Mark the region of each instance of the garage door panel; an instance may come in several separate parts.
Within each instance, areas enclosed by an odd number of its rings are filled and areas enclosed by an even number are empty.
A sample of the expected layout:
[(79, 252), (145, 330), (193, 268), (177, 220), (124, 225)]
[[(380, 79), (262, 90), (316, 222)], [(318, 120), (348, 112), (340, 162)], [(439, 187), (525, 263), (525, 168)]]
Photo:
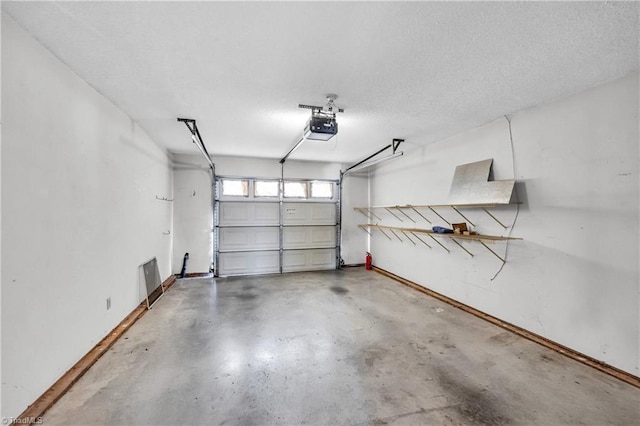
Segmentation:
[(228, 228), (226, 229), (222, 229), (220, 235), (220, 245), (222, 249), (227, 249), (241, 247), (248, 247), (250, 242), (248, 233), (243, 229), (232, 229)]
[(247, 205), (238, 203), (220, 203), (220, 224), (248, 223), (250, 219), (249, 216), (249, 209)]
[(336, 223), (336, 208), (335, 204), (326, 204), (309, 204), (310, 216), (311, 222), (316, 223)]
[(238, 250), (279, 249), (279, 235), (277, 227), (265, 228), (254, 227), (252, 228), (235, 227), (231, 228), (220, 228), (219, 248), (222, 252), (230, 250)]
[(268, 253), (259, 253), (255, 257), (255, 261), (254, 263), (255, 267), (255, 271), (259, 273), (272, 272), (279, 272), (279, 252), (270, 252)]
[(315, 249), (313, 250), (295, 250), (285, 251), (283, 255), (283, 272), (289, 272), (315, 270), (336, 269), (336, 249)]
[(319, 246), (328, 247), (336, 245), (336, 234), (337, 232), (336, 227), (322, 227), (318, 228), (310, 228), (311, 238), (311, 243), (315, 246)]
[(307, 233), (305, 228), (299, 227), (294, 228), (285, 228), (283, 231), (283, 240), (284, 248), (303, 247), (307, 239)]
[(302, 270), (306, 267), (306, 255), (305, 251), (298, 250), (300, 251), (291, 251), (283, 253), (283, 271), (287, 271)]
[(279, 251), (267, 251), (265, 252), (251, 252), (229, 253), (221, 253), (219, 256), (219, 275), (225, 276), (234, 275), (246, 275), (266, 273), (275, 273), (279, 272)]
[(308, 211), (303, 204), (296, 203), (296, 204), (289, 203), (285, 203), (283, 211), (284, 211), (283, 224), (292, 224), (305, 223), (307, 219), (307, 215)]
[(336, 225), (336, 205), (333, 203), (284, 203), (283, 222), (286, 225)]
[(261, 223), (279, 224), (279, 210), (280, 212), (279, 204), (271, 203), (255, 203), (254, 206), (254, 220)]
[(315, 248), (321, 248), (336, 247), (336, 227), (331, 226), (313, 227), (295, 226), (297, 227), (285, 227), (283, 231), (283, 245), (284, 249)]
[(255, 244), (257, 248), (279, 248), (279, 232), (278, 228), (256, 228), (253, 230), (255, 238)]
[(241, 202), (220, 202), (219, 213), (219, 224), (223, 226), (233, 225), (238, 226), (275, 225), (279, 225), (279, 203), (263, 203)]
[(324, 269), (331, 269), (335, 268), (336, 264), (335, 254), (335, 250), (314, 250), (310, 252), (310, 263), (313, 268)]

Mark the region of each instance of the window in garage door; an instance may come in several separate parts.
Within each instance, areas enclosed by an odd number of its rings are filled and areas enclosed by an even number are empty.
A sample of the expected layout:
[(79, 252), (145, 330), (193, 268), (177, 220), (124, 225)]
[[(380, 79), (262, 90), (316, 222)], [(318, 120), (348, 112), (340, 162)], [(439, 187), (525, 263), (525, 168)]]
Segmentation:
[(216, 184), (216, 271), (219, 276), (242, 275), (327, 269), (334, 269), (338, 266), (339, 250), (339, 201), (337, 181), (321, 180), (286, 180), (218, 177)]

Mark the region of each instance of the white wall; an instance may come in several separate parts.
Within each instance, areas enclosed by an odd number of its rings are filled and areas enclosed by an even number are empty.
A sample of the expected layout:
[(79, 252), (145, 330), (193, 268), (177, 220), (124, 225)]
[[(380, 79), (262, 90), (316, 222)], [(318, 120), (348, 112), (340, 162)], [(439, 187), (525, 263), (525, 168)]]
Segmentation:
[[(17, 416), (122, 320), (141, 301), (138, 284), (139, 265), (156, 256), (163, 279), (171, 273), (171, 236), (162, 233), (171, 231), (172, 204), (154, 197), (172, 197), (172, 174), (169, 158), (132, 120), (77, 76), (7, 17), (2, 14), (2, 383), (2, 417)], [(105, 309), (108, 296), (112, 300), (111, 310)]]
[[(274, 178), (279, 178), (281, 175), (281, 165), (278, 159), (266, 159), (239, 157), (225, 157), (221, 156), (214, 159), (217, 175), (226, 176), (240, 176)], [(284, 166), (284, 177), (289, 178), (312, 179), (339, 179), (340, 168), (340, 164), (334, 163), (318, 162), (287, 160)]]
[(369, 180), (367, 174), (348, 174), (343, 178), (342, 199), (342, 249), (341, 254), (345, 265), (356, 265), (364, 263), (367, 250), (367, 240), (368, 234), (356, 226), (359, 224), (367, 222), (366, 217), (354, 210), (354, 207), (359, 207), (368, 205), (369, 198), (368, 189)]
[[(174, 239), (173, 272), (180, 273), (184, 253), (189, 252), (188, 272), (208, 272), (210, 267), (212, 250), (210, 174), (201, 155), (197, 154), (191, 155), (180, 154), (174, 156), (175, 167), (174, 174)], [(366, 234), (359, 230), (355, 232), (352, 225), (358, 223), (357, 213), (353, 212), (352, 207), (367, 202), (367, 179), (360, 177), (347, 177), (344, 189), (343, 224), (342, 256), (346, 264), (363, 263), (364, 253), (361, 246), (366, 242)], [(254, 177), (261, 178), (280, 178), (282, 171), (278, 159), (264, 159), (241, 157), (222, 157), (213, 157), (217, 175), (224, 176)], [(284, 167), (284, 178), (317, 179), (339, 179), (341, 164), (288, 160)], [(214, 150), (214, 144), (209, 141), (207, 149)]]
[(180, 274), (185, 253), (189, 253), (189, 258), (186, 269), (186, 273), (208, 273), (212, 264), (212, 230), (213, 222), (211, 176), (210, 168), (205, 165), (204, 159), (195, 156), (181, 155), (173, 155), (174, 169), (173, 173), (174, 181), (174, 200), (173, 267), (173, 273)]
[[(515, 113), (512, 117), (515, 170), (520, 198), (523, 202), (513, 235), (524, 239), (509, 243), (507, 264), (495, 280), (490, 281), (502, 263), (476, 242), (464, 245), (476, 256), (471, 257), (450, 243), (450, 255), (433, 243), (433, 249), (388, 240), (377, 232), (371, 241), (374, 264), (476, 308), (639, 376), (640, 315), (639, 302), (639, 139), (638, 74), (634, 74), (562, 100)], [(507, 121), (501, 120), (407, 153), (404, 157), (381, 166), (372, 172), (371, 197), (373, 205), (446, 203), (455, 165), (494, 157), (495, 179), (513, 178), (512, 156)], [(477, 221), (480, 233), (506, 235), (505, 231), (481, 211), (468, 211), (469, 219)], [(516, 207), (497, 208), (496, 214), (510, 225), (514, 220)], [(504, 255), (505, 243), (496, 243), (493, 248)], [(386, 215), (382, 224), (400, 224)], [(446, 215), (451, 219), (460, 219), (454, 212)], [(419, 226), (429, 228), (424, 220)]]

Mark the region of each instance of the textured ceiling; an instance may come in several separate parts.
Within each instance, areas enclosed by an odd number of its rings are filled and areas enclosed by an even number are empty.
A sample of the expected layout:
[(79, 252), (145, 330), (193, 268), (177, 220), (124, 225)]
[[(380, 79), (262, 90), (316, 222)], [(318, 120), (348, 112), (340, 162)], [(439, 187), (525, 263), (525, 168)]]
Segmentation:
[(290, 158), (348, 162), (358, 160), (397, 138), (405, 138), (408, 144), (424, 145), (524, 108), (566, 96), (638, 69), (639, 4), (635, 2), (291, 2), (2, 2), (2, 9), (85, 80), (142, 125), (155, 140), (172, 152), (197, 152), (184, 125), (175, 117), (194, 117), (211, 154), (281, 158), (298, 139), (310, 112), (296, 108), (299, 103), (324, 105), (326, 93), (338, 93), (337, 105), (347, 110), (339, 116), (339, 134), (329, 142), (305, 142)]

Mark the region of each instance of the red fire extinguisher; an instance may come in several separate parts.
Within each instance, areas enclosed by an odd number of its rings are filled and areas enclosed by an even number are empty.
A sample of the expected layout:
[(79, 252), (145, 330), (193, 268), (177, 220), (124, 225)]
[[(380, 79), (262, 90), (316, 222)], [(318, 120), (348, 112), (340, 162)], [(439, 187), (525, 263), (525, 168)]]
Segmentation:
[(365, 264), (366, 270), (371, 270), (372, 268), (372, 257), (370, 253), (368, 251), (366, 254), (365, 260)]

